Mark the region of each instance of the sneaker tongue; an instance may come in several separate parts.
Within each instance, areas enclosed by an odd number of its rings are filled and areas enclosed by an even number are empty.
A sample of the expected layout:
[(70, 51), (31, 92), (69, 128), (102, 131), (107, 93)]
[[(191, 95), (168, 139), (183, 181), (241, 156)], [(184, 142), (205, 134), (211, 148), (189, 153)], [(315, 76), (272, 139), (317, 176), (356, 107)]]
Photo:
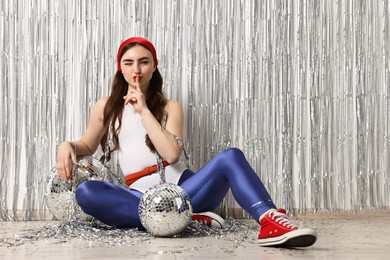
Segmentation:
[(278, 210), (271, 213), (269, 214), (272, 216), (279, 218), (279, 217), (284, 218), (288, 219), (287, 218), (287, 215), (285, 210), (283, 209), (278, 209)]

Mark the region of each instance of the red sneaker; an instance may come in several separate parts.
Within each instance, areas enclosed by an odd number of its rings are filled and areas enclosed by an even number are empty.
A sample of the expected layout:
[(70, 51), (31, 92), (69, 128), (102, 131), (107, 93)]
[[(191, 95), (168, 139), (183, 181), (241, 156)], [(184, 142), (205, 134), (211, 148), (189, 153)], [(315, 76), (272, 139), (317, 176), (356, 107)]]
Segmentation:
[(278, 209), (278, 210), (267, 215), (261, 220), (261, 225), (260, 232), (258, 236), (258, 241), (261, 246), (269, 246), (292, 247), (305, 247), (310, 246), (314, 244), (317, 238), (317, 234), (315, 230), (308, 228), (298, 228), (296, 225), (292, 224), (288, 218), (284, 209)]
[(204, 212), (200, 213), (194, 213), (192, 217), (192, 220), (196, 221), (209, 227), (222, 229), (223, 228), (225, 227), (225, 222), (223, 218), (222, 218), (218, 215), (212, 212)]

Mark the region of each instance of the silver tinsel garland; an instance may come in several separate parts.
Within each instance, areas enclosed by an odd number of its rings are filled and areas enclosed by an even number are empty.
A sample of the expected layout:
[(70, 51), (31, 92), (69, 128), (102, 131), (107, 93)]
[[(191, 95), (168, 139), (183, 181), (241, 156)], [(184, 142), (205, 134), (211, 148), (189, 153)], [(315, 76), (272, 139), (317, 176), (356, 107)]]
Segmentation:
[[(234, 146), (242, 149), (253, 167), (261, 178), (278, 206), (303, 212), (322, 210), (359, 210), (365, 208), (385, 208), (390, 206), (390, 126), (390, 5), (388, 0), (338, 0), (322, 1), (272, 0), (162, 1), (119, 0), (113, 1), (6, 0), (0, 2), (0, 119), (0, 220), (34, 220), (47, 218), (47, 209), (44, 200), (46, 179), (56, 160), (56, 146), (64, 140), (78, 139), (86, 128), (91, 108), (98, 98), (109, 94), (111, 81), (115, 71), (115, 56), (120, 41), (131, 36), (148, 37), (155, 45), (167, 97), (181, 101), (185, 110), (185, 141), (191, 155), (191, 162), (195, 171), (222, 149)], [(229, 193), (221, 207), (223, 215), (245, 216)]]
[[(28, 243), (50, 239), (51, 243), (66, 243), (73, 239), (80, 239), (87, 241), (101, 243), (107, 246), (119, 246), (123, 245), (130, 246), (154, 239), (154, 236), (148, 232), (136, 229), (118, 229), (101, 224), (97, 222), (87, 222), (76, 220), (47, 225), (39, 229), (31, 229), (19, 232), (11, 236), (0, 239), (0, 246), (19, 246)], [(240, 238), (234, 238), (234, 242), (238, 246), (243, 243), (243, 240), (250, 239), (255, 239), (258, 232), (258, 224), (252, 225), (248, 223), (244, 223), (231, 218), (226, 220), (226, 226), (224, 229), (210, 228), (192, 220), (181, 233), (174, 236), (173, 238), (191, 238), (208, 236), (212, 236), (218, 239), (226, 239), (230, 235), (240, 234)]]

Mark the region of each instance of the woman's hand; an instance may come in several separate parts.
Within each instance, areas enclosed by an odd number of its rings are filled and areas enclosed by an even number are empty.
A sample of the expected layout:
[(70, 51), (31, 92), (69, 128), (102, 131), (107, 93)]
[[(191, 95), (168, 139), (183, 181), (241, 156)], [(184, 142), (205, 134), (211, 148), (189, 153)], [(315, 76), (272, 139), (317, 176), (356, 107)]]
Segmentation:
[(58, 149), (57, 156), (57, 162), (56, 166), (57, 170), (57, 174), (60, 179), (67, 181), (72, 179), (71, 170), (72, 162), (75, 166), (76, 165), (78, 164), (75, 152), (71, 143), (67, 142), (62, 142), (64, 143), (61, 143)]
[(108, 97), (103, 97), (97, 101), (92, 110), (90, 119), (89, 124), (86, 131), (80, 139), (76, 141), (72, 142), (64, 142), (59, 145), (57, 155), (57, 165), (56, 163), (57, 173), (58, 177), (64, 180), (71, 180), (72, 176), (71, 171), (72, 165), (79, 165), (76, 156), (76, 151), (78, 156), (83, 156), (88, 155), (92, 156), (95, 151), (96, 151), (105, 132), (105, 129), (103, 123), (104, 109), (108, 101)]
[(145, 109), (147, 108), (145, 98), (141, 90), (140, 83), (141, 77), (137, 76), (133, 77), (135, 84), (135, 86), (133, 86), (129, 85), (127, 94), (128, 95), (124, 96), (125, 104), (131, 104), (134, 108), (136, 112), (140, 113)]

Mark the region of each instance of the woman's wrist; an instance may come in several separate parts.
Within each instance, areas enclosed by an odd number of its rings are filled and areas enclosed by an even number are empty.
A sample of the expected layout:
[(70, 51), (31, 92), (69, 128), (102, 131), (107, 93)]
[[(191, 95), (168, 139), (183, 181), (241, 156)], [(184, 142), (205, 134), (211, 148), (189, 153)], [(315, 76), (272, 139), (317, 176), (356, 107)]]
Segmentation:
[(144, 119), (145, 119), (151, 115), (154, 117), (150, 110), (147, 108), (143, 109), (140, 113), (140, 114), (143, 120)]
[(84, 155), (93, 155), (93, 153), (91, 149), (89, 147), (84, 141), (80, 140), (74, 142), (68, 141), (63, 142), (66, 143), (69, 145), (76, 156), (76, 157)]
[(74, 142), (68, 141), (65, 142), (68, 143), (72, 150), (75, 154), (77, 156), (76, 150), (77, 152), (77, 147)]

